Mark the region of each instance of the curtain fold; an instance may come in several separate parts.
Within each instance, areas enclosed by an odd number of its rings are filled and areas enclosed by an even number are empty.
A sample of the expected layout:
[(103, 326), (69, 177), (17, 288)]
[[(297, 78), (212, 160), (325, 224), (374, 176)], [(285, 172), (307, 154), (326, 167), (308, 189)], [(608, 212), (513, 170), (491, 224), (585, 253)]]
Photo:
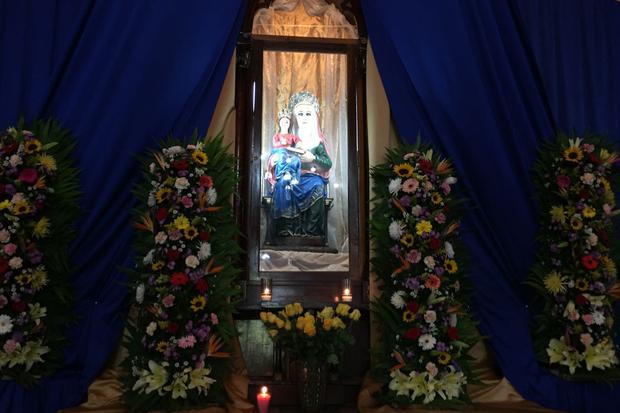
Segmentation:
[(23, 115), (28, 122), (38, 117), (54, 116), (77, 138), (76, 159), (81, 170), (82, 214), (76, 239), (71, 249), (75, 272), (72, 282), (76, 301), (75, 312), (79, 320), (66, 331), (69, 341), (64, 369), (31, 390), (25, 390), (11, 382), (0, 382), (0, 404), (6, 412), (52, 412), (81, 403), (90, 384), (118, 344), (126, 313), (127, 292), (120, 267), (131, 267), (131, 229), (129, 213), (133, 205), (132, 186), (140, 171), (138, 157), (170, 133), (186, 139), (196, 129), (201, 136), (207, 130), (234, 47), (245, 8), (245, 0), (217, 1), (190, 0), (182, 3), (138, 1), (129, 3), (117, 0), (102, 2), (0, 1), (0, 128), (8, 127)]
[(525, 398), (555, 409), (597, 412), (614, 411), (620, 400), (620, 386), (562, 381), (541, 368), (535, 359), (528, 326), (530, 293), (522, 284), (534, 259), (538, 214), (531, 173), (539, 144), (559, 130), (593, 130), (606, 133), (618, 143), (620, 139), (620, 83), (615, 77), (620, 71), (620, 51), (616, 44), (620, 33), (620, 4), (610, 0), (592, 2), (580, 0), (539, 2), (534, 0), (497, 2), (483, 1), (456, 2), (452, 1), (421, 2), (361, 0), (377, 63), (397, 127), (404, 141), (414, 142), (418, 132), (453, 160), (472, 207), (463, 222), (462, 235), (470, 256), (469, 276), (474, 286), (473, 307), (480, 322), (479, 329), (488, 339), (504, 374)]

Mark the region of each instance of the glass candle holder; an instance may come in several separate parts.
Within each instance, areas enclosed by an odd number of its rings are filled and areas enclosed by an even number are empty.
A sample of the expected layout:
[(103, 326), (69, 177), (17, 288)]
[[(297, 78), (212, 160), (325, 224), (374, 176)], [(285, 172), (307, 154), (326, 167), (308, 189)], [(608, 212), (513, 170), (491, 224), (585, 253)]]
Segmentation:
[(342, 301), (345, 302), (351, 302), (353, 298), (352, 297), (351, 279), (347, 277), (342, 280)]
[(265, 278), (261, 278), (261, 301), (271, 301), (272, 297), (272, 280), (270, 279)]

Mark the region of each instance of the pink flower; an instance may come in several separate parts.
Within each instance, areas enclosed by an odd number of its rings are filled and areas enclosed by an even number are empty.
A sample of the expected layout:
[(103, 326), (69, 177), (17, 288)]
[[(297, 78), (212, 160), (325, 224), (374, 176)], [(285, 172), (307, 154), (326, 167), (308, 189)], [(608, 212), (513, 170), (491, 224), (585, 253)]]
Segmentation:
[(571, 182), (570, 177), (569, 177), (565, 175), (558, 175), (556, 178), (556, 182), (559, 188), (562, 189), (566, 189), (570, 186)]
[(23, 182), (27, 184), (33, 184), (37, 181), (38, 175), (36, 169), (32, 168), (26, 168), (21, 171), (18, 179)]
[(592, 153), (594, 151), (595, 147), (593, 144), (585, 143), (584, 142), (581, 146), (584, 152), (588, 153)]
[(580, 335), (580, 340), (583, 345), (587, 347), (588, 347), (592, 344), (593, 340), (592, 336), (588, 333), (585, 333)]
[(19, 344), (18, 342), (12, 339), (10, 339), (6, 341), (3, 347), (4, 351), (8, 354), (12, 353), (17, 347), (18, 349)]
[(219, 320), (217, 314), (213, 313), (211, 313), (211, 322), (214, 326), (215, 325), (219, 324)]
[(439, 288), (441, 284), (441, 281), (439, 277), (433, 274), (429, 276), (425, 282), (425, 286), (431, 290), (435, 290)]
[(451, 190), (451, 187), (449, 183), (445, 182), (443, 182), (440, 186), (445, 196), (446, 195), (450, 194)]
[(8, 255), (10, 256), (14, 254), (17, 249), (17, 247), (15, 244), (11, 243), (4, 245), (4, 252)]
[(412, 250), (407, 254), (406, 258), (408, 262), (413, 263), (417, 263), (421, 260), (422, 256), (420, 252), (417, 250)]
[(175, 298), (176, 297), (170, 294), (162, 298), (162, 304), (166, 307), (168, 308), (173, 306), (174, 304)]
[(194, 335), (190, 334), (179, 339), (178, 342), (179, 347), (184, 348), (191, 348), (195, 345), (196, 341), (196, 339)]
[(587, 172), (582, 175), (581, 178), (580, 178), (583, 183), (587, 185), (590, 185), (594, 182), (595, 178), (594, 174)]
[(181, 199), (181, 202), (185, 208), (189, 208), (193, 206), (193, 202), (191, 198), (187, 196), (183, 196)]
[(442, 213), (438, 213), (434, 218), (437, 223), (441, 224), (445, 223), (446, 219), (445, 215)]
[(402, 185), (402, 189), (404, 192), (411, 193), (415, 191), (419, 186), (419, 182), (415, 179), (411, 178), (408, 178)]
[(581, 317), (586, 325), (590, 325), (594, 323), (594, 319), (592, 315), (593, 314), (586, 314)]

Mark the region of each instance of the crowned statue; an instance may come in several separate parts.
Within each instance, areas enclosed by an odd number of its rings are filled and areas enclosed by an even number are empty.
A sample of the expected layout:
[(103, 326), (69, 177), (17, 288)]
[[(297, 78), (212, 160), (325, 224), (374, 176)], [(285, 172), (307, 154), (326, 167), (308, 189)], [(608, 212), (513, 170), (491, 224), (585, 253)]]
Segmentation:
[(269, 157), (266, 177), (270, 184), (269, 190), (272, 201), (271, 216), (275, 237), (326, 237), (326, 216), (325, 203), (329, 174), (332, 164), (325, 137), (321, 131), (319, 124), (319, 102), (315, 95), (307, 91), (301, 91), (292, 95), (289, 100), (288, 109), (282, 109), (278, 114), (279, 131), (273, 138), (273, 149)]

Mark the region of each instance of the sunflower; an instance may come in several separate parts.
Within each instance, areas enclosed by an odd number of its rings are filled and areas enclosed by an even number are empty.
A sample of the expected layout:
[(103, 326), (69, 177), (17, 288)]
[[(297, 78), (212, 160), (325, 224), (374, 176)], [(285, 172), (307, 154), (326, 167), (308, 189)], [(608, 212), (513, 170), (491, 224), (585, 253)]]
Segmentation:
[(171, 189), (167, 187), (164, 187), (159, 189), (156, 193), (156, 197), (157, 203), (161, 203), (168, 199), (172, 193)]
[(49, 234), (50, 228), (50, 221), (47, 217), (42, 217), (35, 225), (33, 229), (33, 236), (36, 238), (40, 239), (44, 237)]
[(152, 263), (151, 267), (153, 271), (159, 271), (164, 266), (164, 262), (160, 260), (153, 263)]
[(31, 139), (26, 142), (24, 146), (24, 152), (27, 154), (31, 154), (35, 152), (37, 152), (41, 149), (42, 145), (40, 141), (36, 139)]
[(206, 165), (208, 162), (208, 156), (203, 152), (199, 150), (195, 150), (191, 155), (193, 160), (200, 165)]
[(438, 356), (438, 362), (441, 364), (445, 365), (449, 363), (451, 359), (451, 355), (445, 352), (440, 352)]
[(20, 200), (15, 203), (12, 208), (12, 213), (15, 215), (21, 215), (29, 213), (32, 209), (28, 201), (24, 200)]
[(394, 166), (393, 169), (394, 172), (401, 177), (408, 177), (412, 176), (413, 171), (413, 167), (408, 163), (403, 163)]
[(433, 193), (431, 197), (431, 201), (435, 204), (440, 204), (443, 200), (442, 196), (438, 193)]
[(191, 240), (195, 238), (198, 234), (198, 230), (194, 227), (193, 226), (189, 226), (189, 227), (184, 229), (184, 237), (187, 239)]
[(588, 281), (582, 278), (580, 278), (575, 281), (575, 286), (578, 290), (583, 291), (587, 291), (589, 287), (589, 285)]
[(408, 323), (412, 322), (415, 320), (416, 316), (414, 313), (408, 310), (405, 310), (403, 314), (403, 321), (407, 322)]
[(582, 215), (587, 218), (593, 218), (596, 214), (596, 210), (593, 208), (589, 206), (585, 206), (582, 212)]
[(31, 274), (30, 274), (23, 273), (16, 276), (15, 279), (19, 285), (23, 286), (31, 283), (32, 279), (32, 278)]
[(451, 274), (455, 273), (458, 269), (458, 265), (457, 265), (456, 261), (449, 259), (444, 261), (444, 266), (447, 272)]
[(556, 271), (552, 271), (543, 279), (543, 283), (546, 289), (551, 293), (555, 295), (557, 294), (566, 292), (567, 281), (567, 277), (562, 275)]
[(168, 344), (166, 341), (161, 341), (157, 343), (156, 350), (162, 353), (163, 353), (167, 350), (169, 345)]
[(413, 235), (409, 233), (405, 233), (400, 239), (400, 242), (404, 245), (408, 247), (414, 246), (413, 245), (413, 240), (414, 242)]
[(206, 306), (206, 300), (204, 296), (197, 296), (192, 299), (190, 303), (191, 305), (190, 307), (192, 311), (196, 312), (205, 308)]
[(581, 219), (577, 216), (573, 216), (570, 221), (571, 228), (576, 231), (581, 229), (583, 227), (583, 223)]
[(55, 158), (47, 154), (41, 154), (38, 159), (38, 164), (48, 171), (52, 172), (57, 170), (57, 166)]
[(575, 146), (570, 146), (570, 147), (566, 149), (563, 153), (564, 158), (565, 160), (570, 162), (577, 163), (582, 159), (583, 159), (583, 153), (579, 147)]

